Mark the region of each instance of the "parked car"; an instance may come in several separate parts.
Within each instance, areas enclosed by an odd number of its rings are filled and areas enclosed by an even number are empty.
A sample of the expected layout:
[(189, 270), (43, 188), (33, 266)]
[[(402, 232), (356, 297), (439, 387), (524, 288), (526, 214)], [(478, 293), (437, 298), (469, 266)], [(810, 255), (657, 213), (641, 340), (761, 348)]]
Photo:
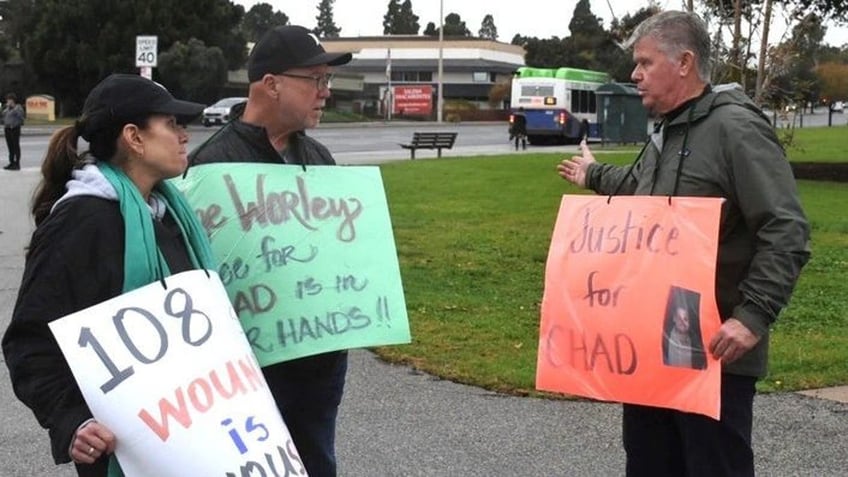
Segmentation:
[(843, 101), (836, 101), (831, 105), (831, 110), (834, 112), (843, 113), (844, 108), (844, 104)]
[(229, 121), (231, 108), (240, 103), (247, 101), (247, 97), (228, 97), (220, 100), (214, 104), (204, 109), (202, 115), (202, 124), (207, 127), (218, 124), (224, 124)]

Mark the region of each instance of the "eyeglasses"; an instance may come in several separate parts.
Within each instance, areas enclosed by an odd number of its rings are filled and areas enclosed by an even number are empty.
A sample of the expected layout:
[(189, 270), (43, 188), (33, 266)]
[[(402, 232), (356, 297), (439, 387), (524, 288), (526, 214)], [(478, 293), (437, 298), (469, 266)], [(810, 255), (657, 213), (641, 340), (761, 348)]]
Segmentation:
[(283, 76), (295, 78), (311, 80), (315, 82), (316, 89), (330, 89), (334, 75), (330, 73), (315, 75), (300, 75), (288, 73), (279, 73), (279, 76)]

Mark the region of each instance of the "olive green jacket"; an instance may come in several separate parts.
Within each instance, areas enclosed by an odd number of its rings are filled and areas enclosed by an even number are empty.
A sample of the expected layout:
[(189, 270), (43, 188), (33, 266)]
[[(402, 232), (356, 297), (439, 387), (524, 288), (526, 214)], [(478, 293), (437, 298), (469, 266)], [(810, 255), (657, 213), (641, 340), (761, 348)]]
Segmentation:
[(732, 89), (707, 92), (674, 117), (665, 119), (660, 129), (652, 135), (640, 160), (632, 168), (593, 163), (587, 171), (587, 187), (601, 194), (721, 197), (725, 199), (721, 215), (716, 273), (716, 299), (722, 321), (734, 317), (761, 339), (755, 347), (735, 362), (724, 366), (724, 371), (733, 374), (762, 377), (767, 371), (769, 329), (788, 302), (801, 270), (809, 258), (810, 229), (798, 197), (795, 180), (783, 150), (768, 120), (743, 92)]

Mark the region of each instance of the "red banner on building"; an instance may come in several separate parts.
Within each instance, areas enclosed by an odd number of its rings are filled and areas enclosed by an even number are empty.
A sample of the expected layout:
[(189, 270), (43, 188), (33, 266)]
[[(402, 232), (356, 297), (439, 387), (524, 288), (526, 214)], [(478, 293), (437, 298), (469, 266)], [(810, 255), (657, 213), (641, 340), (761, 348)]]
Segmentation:
[(433, 89), (431, 85), (408, 85), (404, 86), (394, 86), (393, 91), (394, 101), (393, 114), (404, 116), (431, 116), (433, 108)]
[(706, 415), (718, 419), (720, 407), (720, 363), (709, 355), (706, 346), (721, 326), (715, 296), (715, 271), (721, 198), (614, 197), (610, 200), (605, 196), (565, 195), (562, 201), (548, 256), (542, 306), (536, 388), (597, 399), (669, 408)]

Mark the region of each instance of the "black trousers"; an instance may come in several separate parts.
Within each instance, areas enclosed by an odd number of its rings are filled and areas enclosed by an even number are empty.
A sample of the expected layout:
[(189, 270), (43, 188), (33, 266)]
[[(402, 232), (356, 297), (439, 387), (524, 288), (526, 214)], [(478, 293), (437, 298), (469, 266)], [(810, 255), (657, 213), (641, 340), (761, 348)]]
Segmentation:
[(754, 477), (753, 451), (751, 444), (753, 402), (756, 378), (752, 377), (722, 374), (721, 385), (721, 409), (719, 422), (701, 415), (660, 408), (625, 404), (623, 410), (623, 440), (627, 457), (625, 474), (629, 477)]
[(310, 477), (335, 477), (337, 473), (335, 450), (335, 439), (336, 419), (343, 392), (347, 368), (347, 351), (337, 351), (298, 359), (273, 365), (263, 368), (264, 375), (307, 472)]
[(21, 153), (20, 144), (21, 127), (10, 128), (6, 127), (4, 130), (5, 138), (9, 153), (9, 164), (20, 164)]

